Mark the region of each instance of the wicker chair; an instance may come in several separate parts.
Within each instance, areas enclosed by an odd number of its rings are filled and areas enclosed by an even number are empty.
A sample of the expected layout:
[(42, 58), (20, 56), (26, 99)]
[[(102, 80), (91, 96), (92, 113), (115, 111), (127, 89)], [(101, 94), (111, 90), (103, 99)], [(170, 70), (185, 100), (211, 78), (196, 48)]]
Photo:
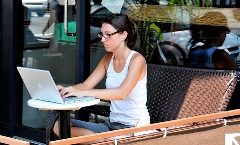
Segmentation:
[(190, 85), (186, 93), (186, 95), (183, 103), (178, 114), (177, 119), (196, 116), (201, 115), (215, 113), (226, 110), (231, 97), (233, 93), (237, 83), (237, 75), (235, 71), (220, 71), (212, 70), (214, 71), (209, 71), (203, 72), (205, 71), (196, 72), (191, 80)]
[[(154, 123), (193, 116), (210, 113), (213, 113), (221, 111), (226, 110), (227, 105), (236, 85), (237, 79), (237, 71), (223, 70), (209, 70), (203, 69), (191, 68), (172, 66), (160, 65), (148, 64), (147, 68), (148, 76), (147, 84), (148, 94), (148, 98), (147, 105), (149, 113), (150, 113), (151, 123)], [(105, 116), (109, 116), (110, 111), (108, 106), (104, 106), (96, 105), (82, 108), (79, 110), (86, 114), (92, 113)], [(51, 128), (47, 128), (48, 132), (46, 133), (50, 133)], [(52, 126), (48, 125), (50, 127)]]
[(151, 119), (151, 123), (153, 123), (165, 121), (193, 116), (217, 112), (221, 111), (226, 110), (228, 103), (237, 83), (237, 71), (223, 70), (211, 70), (191, 68), (168, 66), (161, 65), (159, 66), (148, 64), (148, 100), (147, 104)]

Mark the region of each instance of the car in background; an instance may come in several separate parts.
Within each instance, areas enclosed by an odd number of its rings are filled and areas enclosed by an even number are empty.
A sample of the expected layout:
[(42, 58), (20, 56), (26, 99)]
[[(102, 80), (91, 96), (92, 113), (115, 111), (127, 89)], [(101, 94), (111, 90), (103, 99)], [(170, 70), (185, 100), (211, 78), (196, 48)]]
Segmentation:
[(28, 8), (30, 13), (32, 12), (36, 12), (38, 16), (42, 17), (48, 9), (48, 5), (51, 0), (22, 0), (22, 4), (26, 7)]

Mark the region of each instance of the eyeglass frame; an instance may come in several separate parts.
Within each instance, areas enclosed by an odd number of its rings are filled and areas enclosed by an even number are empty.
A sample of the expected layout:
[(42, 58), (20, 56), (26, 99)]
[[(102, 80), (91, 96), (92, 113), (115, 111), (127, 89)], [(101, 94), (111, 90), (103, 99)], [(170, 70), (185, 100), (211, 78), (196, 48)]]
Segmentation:
[[(121, 31), (117, 31), (109, 34), (104, 34), (101, 32), (100, 32), (96, 35), (101, 39), (104, 37), (105, 39), (109, 39), (114, 35), (120, 32)], [(104, 35), (105, 35), (106, 36), (104, 36)]]

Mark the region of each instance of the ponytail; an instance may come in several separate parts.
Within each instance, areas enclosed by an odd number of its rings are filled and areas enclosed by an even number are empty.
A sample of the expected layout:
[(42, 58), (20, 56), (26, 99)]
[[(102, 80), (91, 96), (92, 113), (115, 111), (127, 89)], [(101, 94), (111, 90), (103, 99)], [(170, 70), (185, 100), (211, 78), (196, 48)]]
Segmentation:
[(132, 48), (135, 44), (137, 40), (138, 33), (138, 29), (136, 23), (135, 25), (135, 21), (134, 23), (131, 19), (127, 19), (129, 20), (128, 31), (127, 29), (128, 35), (128, 36), (126, 40), (127, 46), (130, 48)]

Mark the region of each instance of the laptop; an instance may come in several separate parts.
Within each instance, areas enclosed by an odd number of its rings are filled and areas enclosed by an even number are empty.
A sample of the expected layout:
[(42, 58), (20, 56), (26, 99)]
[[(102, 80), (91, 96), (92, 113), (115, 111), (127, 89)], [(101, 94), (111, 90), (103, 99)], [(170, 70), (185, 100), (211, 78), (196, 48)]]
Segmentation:
[(34, 69), (30, 68), (21, 67), (17, 67), (18, 72), (19, 72), (22, 79), (29, 93), (33, 100), (34, 99), (49, 102), (57, 103), (62, 104), (67, 104), (76, 103), (94, 100), (96, 98), (92, 96), (74, 97), (62, 98), (52, 77), (49, 71), (47, 70)]

